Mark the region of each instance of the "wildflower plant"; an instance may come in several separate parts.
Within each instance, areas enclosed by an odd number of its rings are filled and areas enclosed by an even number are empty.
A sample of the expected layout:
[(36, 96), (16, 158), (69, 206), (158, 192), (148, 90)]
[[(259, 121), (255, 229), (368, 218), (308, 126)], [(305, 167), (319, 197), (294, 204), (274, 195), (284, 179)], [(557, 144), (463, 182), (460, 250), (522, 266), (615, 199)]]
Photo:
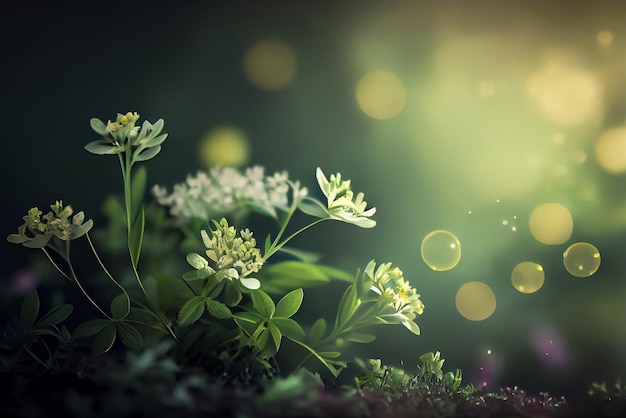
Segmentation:
[[(21, 313), (5, 336), (13, 354), (8, 364), (35, 358), (37, 364), (49, 367), (58, 350), (77, 350), (87, 342), (93, 354), (104, 354), (117, 347), (139, 352), (164, 346), (180, 366), (202, 367), (213, 372), (240, 378), (254, 366), (269, 372), (286, 339), (306, 353), (293, 371), (301, 370), (309, 360), (315, 360), (336, 377), (348, 363), (341, 353), (346, 342), (367, 343), (375, 339), (368, 329), (374, 325), (401, 324), (414, 334), (421, 333), (415, 319), (425, 310), (420, 296), (404, 277), (402, 271), (389, 262), (378, 264), (373, 260), (354, 275), (320, 264), (314, 259), (287, 245), (297, 236), (322, 221), (334, 220), (365, 228), (375, 227), (375, 208), (368, 208), (362, 192), (353, 193), (351, 182), (337, 173), (328, 177), (318, 166), (315, 175), (324, 200), (319, 200), (297, 181), (290, 180), (286, 171), (266, 176), (263, 167), (255, 166), (242, 172), (232, 167), (215, 167), (187, 178), (186, 182), (175, 185), (172, 192), (158, 185), (152, 188), (154, 199), (176, 220), (175, 227), (183, 229), (188, 222), (202, 222), (197, 249), (181, 256), (187, 263), (186, 271), (173, 275), (157, 271), (142, 271), (139, 261), (142, 251), (146, 221), (145, 197), (147, 173), (143, 163), (158, 155), (167, 136), (162, 118), (153, 124), (145, 120), (140, 126), (137, 112), (127, 112), (106, 123), (91, 118), (91, 127), (100, 138), (87, 144), (84, 149), (96, 155), (117, 155), (121, 167), (128, 260), (136, 286), (124, 285), (105, 266), (88, 233), (95, 225), (82, 212), (74, 213), (72, 207), (57, 201), (45, 215), (36, 207), (29, 210), (17, 232), (8, 236), (8, 241), (43, 251), (56, 269), (77, 286), (95, 310), (95, 317), (79, 323), (71, 333), (62, 323), (74, 312), (71, 304), (60, 304), (39, 318), (39, 295), (35, 293), (26, 297)], [(296, 319), (304, 298), (304, 289), (335, 279), (348, 282), (331, 324), (323, 317), (304, 327)], [(97, 265), (113, 285), (114, 296), (104, 302), (93, 297), (71, 261), (70, 242), (85, 237)], [(277, 231), (260, 241), (249, 227), (239, 227), (251, 210), (278, 222)], [(49, 335), (56, 341), (57, 350), (46, 344), (47, 361), (32, 352), (33, 336)], [(308, 215), (309, 223), (292, 226), (296, 212)], [(271, 260), (277, 252), (283, 252), (287, 259)]]

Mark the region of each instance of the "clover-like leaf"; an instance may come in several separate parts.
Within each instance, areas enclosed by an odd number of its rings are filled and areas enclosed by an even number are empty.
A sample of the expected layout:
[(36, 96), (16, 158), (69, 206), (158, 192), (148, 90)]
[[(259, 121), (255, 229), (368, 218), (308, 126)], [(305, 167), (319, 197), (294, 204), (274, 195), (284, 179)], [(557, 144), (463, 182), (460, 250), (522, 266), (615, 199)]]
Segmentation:
[(67, 319), (73, 311), (73, 306), (70, 304), (62, 304), (52, 308), (38, 320), (35, 325), (38, 327), (44, 327), (57, 325)]
[(301, 326), (294, 320), (290, 318), (273, 318), (271, 323), (275, 324), (282, 333), (282, 334), (291, 339), (301, 341), (305, 338), (305, 333)]
[(180, 326), (191, 324), (199, 320), (204, 312), (206, 307), (205, 300), (205, 296), (196, 296), (183, 305), (178, 315), (177, 322)]
[(121, 342), (127, 347), (134, 350), (141, 350), (143, 347), (143, 338), (141, 334), (135, 327), (130, 324), (126, 322), (117, 322), (117, 328), (118, 334)]
[(110, 309), (111, 307), (112, 318), (118, 320), (125, 318), (129, 314), (130, 310), (130, 299), (126, 293), (121, 293), (112, 300)]
[(97, 355), (105, 353), (109, 351), (112, 347), (116, 339), (117, 335), (117, 327), (115, 323), (109, 321), (107, 325), (97, 333), (92, 343), (92, 354)]
[(277, 305), (274, 313), (274, 317), (289, 318), (297, 312), (301, 305), (303, 298), (303, 289), (299, 288), (292, 291), (288, 293), (280, 299)]
[(209, 314), (214, 317), (220, 319), (224, 319), (232, 317), (232, 314), (229, 308), (224, 304), (218, 301), (210, 299), (206, 299), (206, 309)]
[(39, 313), (40, 305), (40, 300), (37, 291), (33, 291), (26, 296), (22, 303), (20, 311), (20, 320), (23, 325), (26, 329), (32, 329), (33, 326)]
[(251, 294), (253, 306), (262, 316), (268, 319), (273, 317), (275, 310), (275, 305), (273, 301), (269, 295), (261, 290), (257, 290)]
[(326, 330), (327, 325), (325, 318), (318, 318), (313, 324), (309, 332), (308, 337), (308, 341), (313, 345), (320, 341)]

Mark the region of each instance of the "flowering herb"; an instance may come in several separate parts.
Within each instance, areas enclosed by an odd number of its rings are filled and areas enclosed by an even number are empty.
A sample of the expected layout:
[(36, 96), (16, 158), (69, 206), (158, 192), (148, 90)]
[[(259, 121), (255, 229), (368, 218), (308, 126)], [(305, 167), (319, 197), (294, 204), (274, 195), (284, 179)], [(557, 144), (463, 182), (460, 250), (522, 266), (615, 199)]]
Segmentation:
[[(327, 178), (319, 166), (314, 173), (324, 200), (317, 199), (284, 171), (266, 175), (263, 166), (254, 166), (241, 171), (232, 167), (215, 167), (188, 177), (185, 182), (174, 185), (172, 193), (157, 184), (151, 189), (160, 207), (167, 208), (176, 228), (185, 229), (190, 221), (202, 222), (204, 227), (194, 232), (202, 248), (187, 253), (183, 258), (192, 269), (179, 275), (143, 270), (139, 262), (146, 226), (145, 194), (147, 179), (145, 166), (135, 166), (156, 156), (166, 138), (163, 121), (139, 123), (139, 113), (127, 112), (105, 123), (94, 117), (90, 125), (100, 138), (87, 144), (84, 149), (96, 155), (117, 155), (120, 162), (124, 195), (124, 213), (129, 261), (139, 292), (135, 292), (129, 284), (116, 278), (104, 265), (89, 236), (94, 223), (58, 200), (45, 215), (36, 207), (29, 210), (17, 232), (8, 236), (8, 241), (43, 250), (55, 268), (78, 287), (96, 311), (96, 316), (80, 323), (72, 332), (55, 327), (71, 314), (73, 307), (65, 303), (52, 312), (53, 320), (35, 322), (37, 294), (28, 297), (23, 307), (22, 321), (26, 327), (55, 325), (46, 332), (63, 342), (63, 350), (72, 350), (72, 344), (90, 343), (93, 354), (102, 354), (114, 349), (149, 350), (168, 342), (173, 359), (182, 365), (197, 365), (240, 378), (252, 368), (259, 367), (269, 373), (277, 353), (285, 347), (284, 340), (304, 349), (303, 359), (293, 370), (301, 370), (309, 359), (314, 359), (336, 377), (348, 363), (342, 354), (346, 342), (367, 343), (376, 338), (368, 329), (374, 325), (401, 324), (415, 334), (421, 333), (414, 319), (425, 310), (420, 296), (404, 277), (402, 271), (390, 263), (377, 264), (372, 260), (354, 275), (316, 263), (316, 259), (287, 246), (296, 236), (323, 221), (336, 220), (364, 228), (375, 227), (375, 208), (368, 208), (362, 192), (353, 193), (350, 182), (337, 173)], [(304, 288), (339, 279), (349, 282), (337, 308), (334, 324), (327, 324), (323, 317), (304, 328), (296, 319), (305, 295)], [(116, 289), (115, 296), (104, 303), (91, 296), (80, 280), (70, 256), (70, 241), (86, 237), (98, 265)], [(268, 235), (260, 247), (250, 227), (239, 227), (248, 212), (256, 212), (278, 221), (278, 231)], [(41, 359), (33, 351), (27, 354), (39, 364), (50, 365), (58, 353), (47, 348), (49, 358)], [(15, 337), (12, 341), (16, 357), (23, 361), (24, 352), (15, 341), (28, 345), (32, 342)], [(293, 226), (294, 215), (297, 211), (309, 215), (307, 224)], [(288, 259), (275, 262), (271, 258), (280, 250)], [(177, 252), (180, 243), (173, 243), (170, 252)], [(235, 216), (237, 226), (228, 220)]]

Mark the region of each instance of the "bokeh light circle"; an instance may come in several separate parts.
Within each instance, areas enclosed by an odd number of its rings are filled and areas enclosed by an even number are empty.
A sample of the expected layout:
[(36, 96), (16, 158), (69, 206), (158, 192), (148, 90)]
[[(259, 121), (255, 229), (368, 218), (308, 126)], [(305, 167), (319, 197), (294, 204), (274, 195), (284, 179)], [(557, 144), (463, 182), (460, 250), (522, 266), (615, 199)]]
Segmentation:
[(516, 265), (512, 271), (511, 278), (512, 283), (515, 289), (522, 293), (533, 293), (539, 290), (543, 286), (545, 279), (545, 274), (542, 266), (533, 262), (525, 261)]
[(386, 71), (373, 71), (363, 76), (357, 84), (356, 91), (356, 99), (359, 106), (364, 113), (375, 119), (389, 119), (395, 117), (404, 107), (406, 100), (406, 95), (405, 88), (396, 75)]
[(533, 105), (546, 120), (557, 126), (575, 126), (587, 122), (601, 114), (602, 108), (603, 90), (600, 82), (596, 76), (591, 72), (581, 68), (571, 67), (554, 61), (547, 64), (543, 70), (533, 75), (527, 82), (527, 94)]
[(600, 251), (590, 243), (582, 242), (578, 242), (569, 246), (563, 254), (563, 260), (566, 270), (572, 275), (578, 277), (588, 277), (594, 274), (599, 268), (601, 261)]
[(608, 172), (616, 174), (626, 172), (626, 127), (622, 127), (608, 130), (602, 133), (596, 141), (594, 148), (596, 160), (601, 167)]
[(423, 239), (421, 245), (421, 255), (423, 260), (432, 270), (439, 271), (445, 271), (453, 269), (460, 262), (461, 256), (461, 245), (459, 240), (452, 232), (445, 230), (436, 230), (427, 234)]
[(199, 144), (199, 157), (202, 163), (207, 167), (218, 166), (239, 166), (247, 163), (249, 156), (249, 146), (247, 138), (239, 129), (228, 126), (222, 126), (209, 131), (202, 139)]
[(486, 319), (494, 313), (496, 308), (496, 298), (491, 288), (483, 282), (473, 281), (462, 285), (457, 292), (455, 301), (458, 312), (466, 319), (474, 321), (481, 321)]
[(538, 241), (545, 244), (552, 245), (562, 244), (570, 238), (573, 230), (573, 220), (570, 211), (563, 205), (556, 203), (546, 203), (538, 206), (533, 210), (529, 219), (529, 226), (532, 236)]
[(283, 88), (293, 81), (295, 77), (297, 64), (297, 59), (292, 49), (288, 45), (281, 41), (273, 39), (268, 39), (259, 42), (250, 48), (246, 53), (244, 59), (244, 73), (248, 80), (259, 87), (268, 90), (277, 90)]

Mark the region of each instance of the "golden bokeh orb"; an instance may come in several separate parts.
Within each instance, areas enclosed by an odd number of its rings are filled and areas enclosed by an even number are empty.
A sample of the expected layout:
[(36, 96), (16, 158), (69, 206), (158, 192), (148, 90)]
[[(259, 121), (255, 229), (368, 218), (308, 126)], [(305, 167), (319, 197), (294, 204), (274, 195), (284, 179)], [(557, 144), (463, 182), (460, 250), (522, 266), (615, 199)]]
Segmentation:
[(404, 86), (397, 76), (392, 73), (385, 71), (373, 71), (363, 76), (358, 82), (356, 88), (356, 99), (359, 106), (362, 111), (371, 118), (384, 120), (393, 118), (404, 108), (406, 101), (406, 92)]
[(294, 52), (287, 44), (279, 40), (273, 39), (267, 39), (259, 42), (252, 46), (245, 54), (243, 68), (246, 78), (252, 83), (258, 87), (268, 90), (277, 90), (283, 88), (292, 82), (295, 77), (297, 69), (297, 60)]
[(607, 130), (602, 133), (597, 139), (594, 146), (595, 158), (599, 165), (606, 171), (614, 174), (618, 174), (626, 172), (626, 127), (620, 127)]
[(482, 282), (476, 281), (472, 281), (462, 285), (457, 292), (455, 302), (458, 312), (466, 319), (474, 321), (481, 321), (487, 319), (495, 312), (496, 306), (496, 298), (494, 293), (489, 286)]
[(532, 236), (538, 241), (544, 244), (553, 245), (561, 244), (565, 242), (570, 238), (573, 231), (573, 219), (569, 210), (563, 205), (556, 203), (545, 203), (538, 206), (533, 210), (529, 219), (529, 226)]
[(249, 144), (247, 138), (241, 130), (230, 126), (222, 126), (210, 130), (201, 140), (199, 144), (199, 157), (200, 161), (203, 165), (208, 167), (215, 166), (240, 166), (247, 163), (249, 156)]

